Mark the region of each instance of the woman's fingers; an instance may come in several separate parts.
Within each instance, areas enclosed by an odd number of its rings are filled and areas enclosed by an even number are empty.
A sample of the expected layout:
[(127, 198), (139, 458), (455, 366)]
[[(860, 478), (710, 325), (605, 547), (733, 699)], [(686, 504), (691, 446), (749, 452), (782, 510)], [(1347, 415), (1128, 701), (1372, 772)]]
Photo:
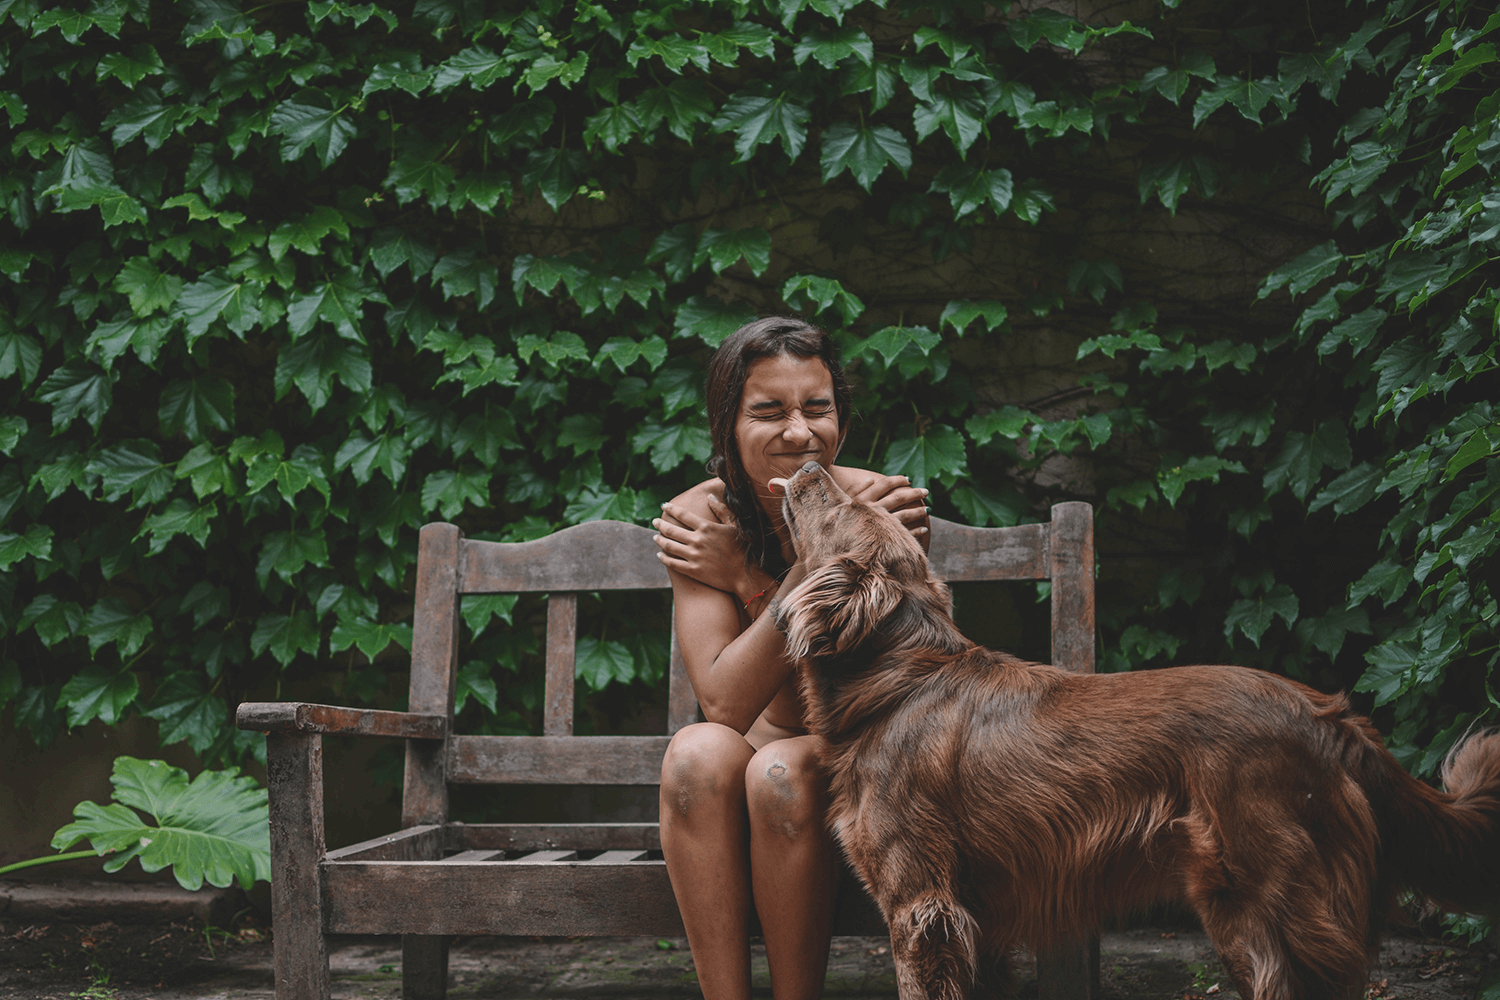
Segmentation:
[[(666, 502), (660, 505), (665, 518), (658, 519), (666, 523), (666, 518), (670, 518), (687, 529), (695, 531), (712, 522), (677, 504), (670, 502)], [(658, 522), (653, 521), (653, 526)]]
[(925, 488), (909, 487), (903, 490), (897, 490), (881, 501), (882, 505), (893, 511), (915, 508), (925, 509), (929, 491)]
[(656, 537), (659, 545), (669, 541), (680, 546), (684, 545), (692, 540), (693, 534), (691, 530), (665, 518), (658, 518), (652, 520), (652, 526), (657, 533)]
[(661, 551), (679, 558), (686, 558), (687, 547), (684, 542), (674, 539), (669, 535), (668, 531), (678, 530), (664, 522), (656, 521), (652, 525), (657, 527), (657, 533), (653, 539)]
[(913, 486), (909, 478), (901, 475), (893, 476), (878, 475), (856, 487), (850, 494), (853, 499), (878, 505), (890, 512), (907, 507), (924, 505), (929, 492), (926, 488)]
[(876, 500), (870, 502), (888, 511), (894, 512), (909, 509), (925, 509), (926, 498), (929, 494), (928, 490), (923, 488), (907, 486), (895, 489)]
[(910, 487), (910, 479), (905, 476), (888, 476), (875, 474), (870, 478), (856, 485), (850, 494), (853, 499), (872, 503), (877, 502), (893, 490), (904, 487)]
[(747, 570), (745, 558), (732, 515), (722, 501), (710, 495), (709, 508), (712, 517), (705, 517), (670, 501), (662, 505), (662, 516), (651, 521), (657, 533), (654, 538), (659, 550), (658, 557), (671, 568), (708, 586), (736, 594), (742, 592)]
[(707, 498), (710, 511), (717, 522), (726, 525), (730, 525), (734, 523), (733, 515), (726, 503), (713, 494), (709, 494)]

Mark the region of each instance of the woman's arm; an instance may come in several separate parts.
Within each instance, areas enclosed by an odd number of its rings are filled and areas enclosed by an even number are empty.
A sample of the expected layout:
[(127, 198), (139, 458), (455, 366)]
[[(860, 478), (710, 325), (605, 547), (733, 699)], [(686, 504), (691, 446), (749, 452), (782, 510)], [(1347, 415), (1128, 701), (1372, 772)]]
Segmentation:
[(805, 575), (801, 565), (794, 565), (780, 585), (773, 585), (764, 596), (751, 604), (756, 616), (746, 628), (739, 599), (670, 569), (674, 598), (674, 619), (685, 666), (705, 719), (745, 733), (786, 683), (795, 665), (787, 658), (784, 637), (765, 609), (777, 592), (789, 592)]
[(679, 647), (705, 718), (745, 732), (776, 695), (792, 672), (792, 664), (786, 660), (784, 639), (764, 613), (772, 597), (802, 578), (800, 571), (779, 585), (768, 573), (747, 563), (730, 513), (715, 491), (723, 485), (709, 480), (663, 506), (663, 517), (654, 520), (660, 559), (667, 568), (673, 586), (675, 622)]

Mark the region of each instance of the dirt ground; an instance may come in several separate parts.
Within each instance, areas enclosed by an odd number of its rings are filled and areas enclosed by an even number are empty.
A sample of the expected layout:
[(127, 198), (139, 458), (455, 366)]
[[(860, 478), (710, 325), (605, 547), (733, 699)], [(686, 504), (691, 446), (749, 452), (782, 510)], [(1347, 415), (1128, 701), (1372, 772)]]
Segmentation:
[[(210, 929), (185, 923), (165, 925), (23, 926), (0, 923), (0, 998), (19, 1000), (272, 1000), (270, 933), (252, 920), (228, 930)], [(450, 962), (450, 996), (456, 1000), (504, 1000), (539, 997), (669, 1000), (699, 996), (684, 939), (618, 938), (590, 939), (520, 939), (472, 938), (455, 941)], [(1102, 1000), (1230, 1000), (1236, 998), (1200, 929), (1151, 927), (1108, 933), (1101, 940)], [(1500, 1000), (1500, 957), (1489, 947), (1464, 948), (1399, 932), (1388, 937), (1363, 1000)], [(386, 938), (349, 938), (337, 940), (331, 956), (335, 1000), (392, 1000), (400, 995), (400, 942)], [(877, 938), (838, 938), (834, 943), (825, 995), (850, 1000), (887, 1000), (896, 996), (888, 942)], [(1036, 997), (1035, 973), (1024, 956), (1017, 956), (1018, 997)], [(763, 947), (755, 947), (756, 996), (770, 997)]]

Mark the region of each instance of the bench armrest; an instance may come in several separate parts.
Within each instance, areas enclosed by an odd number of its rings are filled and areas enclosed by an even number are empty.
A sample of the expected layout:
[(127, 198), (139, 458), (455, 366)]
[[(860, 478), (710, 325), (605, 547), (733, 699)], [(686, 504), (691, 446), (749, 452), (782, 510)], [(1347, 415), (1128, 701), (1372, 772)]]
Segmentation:
[(447, 721), (443, 715), (392, 711), (354, 709), (310, 703), (282, 702), (243, 703), (238, 706), (236, 720), (237, 728), (272, 733), (294, 732), (345, 735), (366, 735), (420, 739), (442, 739), (446, 735)]

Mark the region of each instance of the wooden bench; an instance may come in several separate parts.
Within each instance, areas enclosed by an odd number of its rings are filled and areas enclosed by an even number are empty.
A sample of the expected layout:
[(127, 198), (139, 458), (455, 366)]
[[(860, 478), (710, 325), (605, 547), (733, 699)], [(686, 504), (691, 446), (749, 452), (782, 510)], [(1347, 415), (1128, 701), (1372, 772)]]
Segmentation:
[[(671, 650), (668, 733), (658, 736), (573, 736), (578, 592), (669, 589), (649, 528), (599, 520), (521, 544), (466, 540), (454, 524), (432, 523), (421, 529), (408, 712), (380, 711), (286, 702), (241, 704), (236, 717), (239, 727), (266, 732), (270, 802), (274, 963), (277, 1000), (325, 1000), (329, 995), (327, 934), (403, 935), (403, 997), (440, 1000), (446, 991), (448, 939), (455, 935), (681, 935), (683, 930), (667, 876), (655, 823), (469, 824), (448, 821), (449, 784), (656, 785), (670, 734), (697, 719), (698, 709), (674, 637)], [(1071, 670), (1093, 671), (1094, 650), (1092, 507), (1082, 502), (1053, 506), (1051, 523), (983, 530), (932, 518), (931, 559), (935, 574), (946, 581), (1051, 580), (1053, 661)], [(452, 731), (462, 594), (547, 593), (544, 731), (540, 736), (461, 735)], [(396, 737), (407, 741), (401, 831), (333, 851), (325, 847), (321, 740), (324, 734)], [(1095, 942), (1038, 958), (1042, 1000), (1085, 1000), (1097, 994), (1098, 954)], [(868, 896), (846, 871), (834, 933), (875, 935), (886, 931)]]

